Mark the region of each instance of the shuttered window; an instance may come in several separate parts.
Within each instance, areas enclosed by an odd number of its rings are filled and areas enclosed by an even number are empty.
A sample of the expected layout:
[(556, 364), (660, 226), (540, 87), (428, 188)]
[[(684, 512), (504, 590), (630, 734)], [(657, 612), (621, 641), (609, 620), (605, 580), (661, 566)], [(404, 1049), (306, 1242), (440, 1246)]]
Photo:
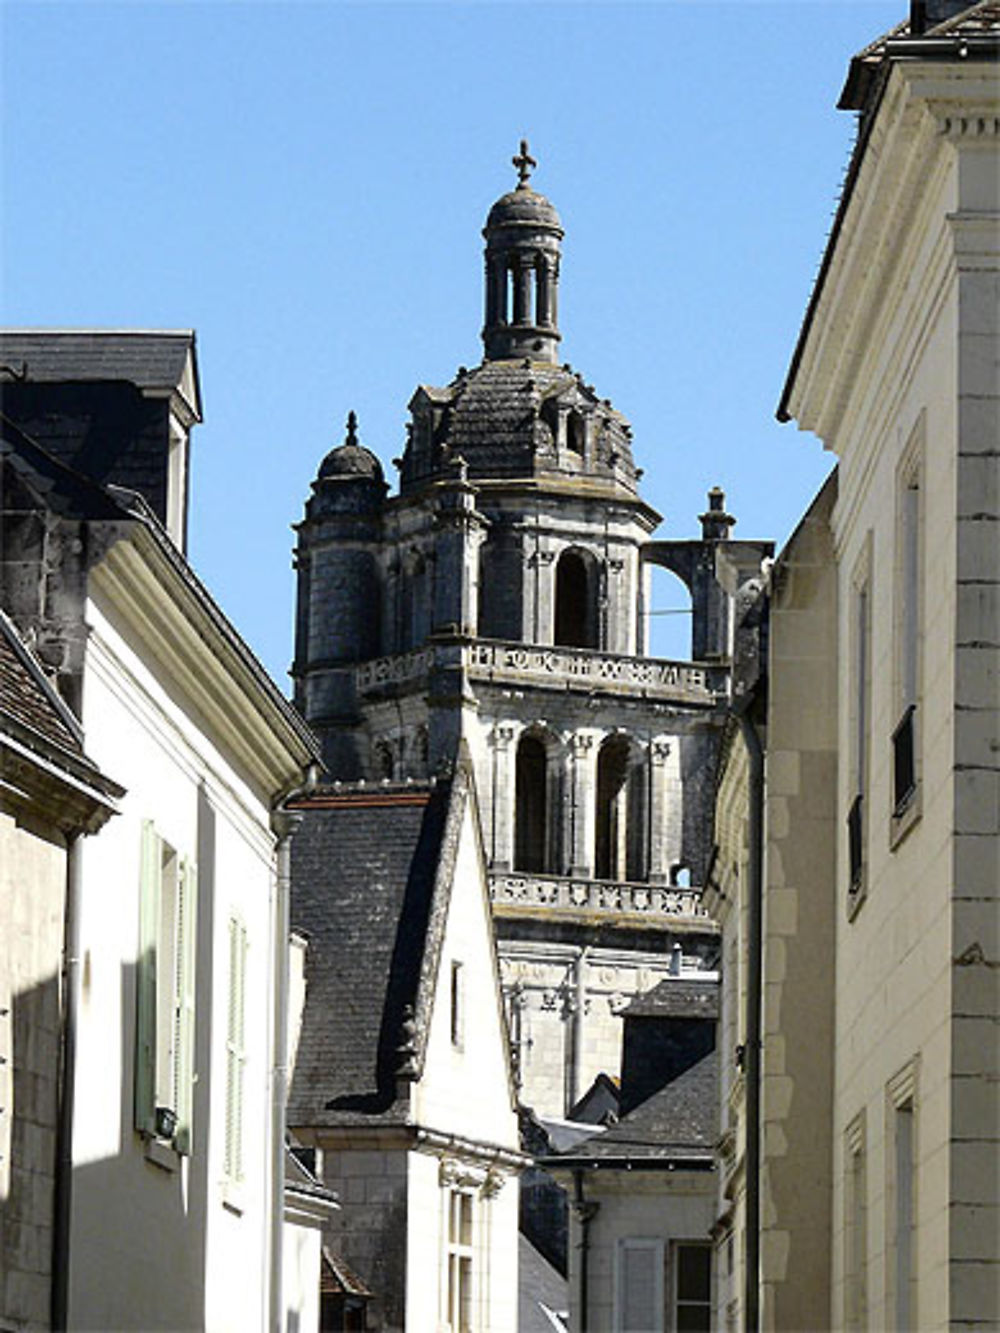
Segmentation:
[(246, 1061), (245, 1028), (245, 989), (247, 946), (246, 928), (235, 916), (229, 920), (229, 962), (227, 1019), (224, 1171), (225, 1179), (235, 1182), (243, 1179), (243, 1120), (244, 1072)]
[(658, 1239), (625, 1238), (619, 1242), (618, 1252), (616, 1333), (664, 1333), (664, 1243)]
[(134, 1101), (136, 1129), (149, 1136), (170, 1141), (179, 1153), (190, 1153), (192, 1138), (192, 1088), (194, 1079), (195, 963), (197, 906), (197, 878), (194, 863), (182, 858), (160, 837), (151, 821), (144, 821), (142, 828), (139, 910), (139, 944), (136, 981), (136, 1048)]

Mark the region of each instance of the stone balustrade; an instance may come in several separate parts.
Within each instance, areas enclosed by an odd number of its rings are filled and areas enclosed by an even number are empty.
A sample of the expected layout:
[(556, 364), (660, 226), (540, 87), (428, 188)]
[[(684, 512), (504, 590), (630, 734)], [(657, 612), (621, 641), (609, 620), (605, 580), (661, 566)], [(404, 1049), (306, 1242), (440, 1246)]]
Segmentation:
[(504, 872), (492, 872), (489, 876), (491, 897), (496, 905), (506, 908), (551, 909), (603, 914), (632, 915), (648, 918), (695, 917), (706, 919), (708, 915), (701, 905), (700, 890), (659, 885), (581, 879), (548, 875)]
[(564, 689), (572, 686), (670, 701), (710, 705), (724, 688), (725, 668), (684, 662), (600, 652), (594, 650), (543, 646), (482, 639), (448, 644), (432, 644), (412, 652), (374, 659), (357, 666), (355, 677), (358, 691), (361, 696), (387, 686), (403, 685), (424, 679), (435, 665), (460, 666), (473, 679)]

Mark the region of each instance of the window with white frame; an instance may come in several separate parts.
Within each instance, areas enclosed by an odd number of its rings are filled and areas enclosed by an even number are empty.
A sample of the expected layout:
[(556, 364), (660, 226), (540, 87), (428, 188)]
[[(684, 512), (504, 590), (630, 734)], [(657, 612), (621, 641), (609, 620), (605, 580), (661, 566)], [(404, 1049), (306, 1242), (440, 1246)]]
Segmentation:
[(224, 1161), (223, 1169), (226, 1180), (235, 1183), (243, 1179), (243, 1132), (244, 1072), (246, 1063), (245, 1016), (247, 937), (245, 926), (236, 916), (229, 919), (225, 1109)]
[(169, 1141), (179, 1153), (191, 1150), (194, 1035), (197, 881), (194, 863), (184, 858), (157, 833), (152, 821), (144, 821), (142, 829), (140, 887), (140, 934), (137, 978), (136, 1052), (134, 1098), (136, 1128), (150, 1137)]
[(709, 1333), (711, 1326), (712, 1292), (712, 1250), (710, 1244), (698, 1242), (679, 1242), (673, 1248), (673, 1312), (672, 1329), (679, 1333)]
[(664, 1333), (664, 1242), (658, 1238), (621, 1238), (618, 1244), (616, 1255), (615, 1312), (615, 1333)]
[(470, 1190), (452, 1189), (448, 1193), (446, 1323), (449, 1333), (470, 1333), (473, 1328), (473, 1292), (474, 1272), (473, 1263), (474, 1195)]

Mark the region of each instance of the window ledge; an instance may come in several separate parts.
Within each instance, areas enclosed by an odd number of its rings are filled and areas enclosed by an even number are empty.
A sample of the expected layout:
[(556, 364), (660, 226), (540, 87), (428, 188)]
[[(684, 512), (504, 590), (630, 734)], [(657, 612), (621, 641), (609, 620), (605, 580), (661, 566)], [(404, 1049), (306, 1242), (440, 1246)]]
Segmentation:
[(894, 811), (890, 819), (889, 842), (891, 851), (895, 851), (905, 839), (911, 830), (920, 820), (922, 812), (922, 792), (919, 782), (909, 794), (901, 809)]
[(145, 1137), (144, 1153), (146, 1160), (156, 1167), (169, 1172), (174, 1172), (179, 1169), (180, 1161), (180, 1155), (171, 1143), (158, 1137)]

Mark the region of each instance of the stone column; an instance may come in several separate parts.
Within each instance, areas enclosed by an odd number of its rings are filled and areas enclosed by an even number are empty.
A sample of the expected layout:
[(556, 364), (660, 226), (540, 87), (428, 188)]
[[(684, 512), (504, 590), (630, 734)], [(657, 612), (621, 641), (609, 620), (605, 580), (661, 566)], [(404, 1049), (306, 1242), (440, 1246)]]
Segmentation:
[(564, 845), (568, 853), (568, 874), (575, 877), (592, 878), (594, 873), (597, 757), (596, 733), (579, 731), (571, 735), (569, 747), (570, 758), (569, 799), (564, 806), (566, 823)]
[(531, 287), (533, 272), (533, 257), (525, 254), (517, 254), (515, 272), (513, 323), (517, 325), (532, 324), (532, 296)]
[(540, 256), (536, 268), (537, 297), (536, 322), (540, 327), (554, 327), (554, 320), (552, 312), (552, 298), (554, 294), (554, 287), (552, 279), (552, 262), (547, 256)]
[(515, 782), (514, 747), (515, 726), (505, 723), (496, 723), (489, 738), (493, 752), (492, 766), (492, 786), (488, 807), (491, 818), (491, 831), (490, 854), (491, 868), (497, 871), (511, 871), (513, 863)]
[(648, 878), (651, 883), (669, 883), (671, 864), (680, 857), (682, 822), (682, 797), (680, 779), (680, 739), (661, 736), (653, 739), (650, 744), (650, 757), (649, 864)]

